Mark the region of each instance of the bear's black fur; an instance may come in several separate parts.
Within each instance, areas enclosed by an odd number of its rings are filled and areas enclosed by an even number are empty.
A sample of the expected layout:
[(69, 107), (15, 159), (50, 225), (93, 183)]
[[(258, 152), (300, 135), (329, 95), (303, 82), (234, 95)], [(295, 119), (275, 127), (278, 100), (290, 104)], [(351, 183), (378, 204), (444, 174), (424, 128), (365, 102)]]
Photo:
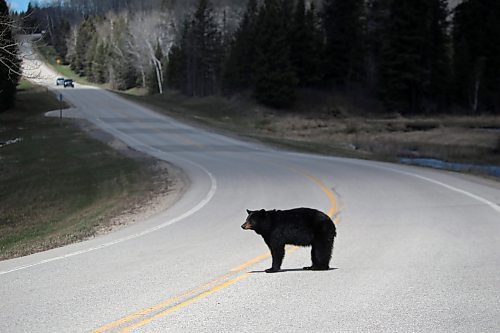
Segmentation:
[(245, 222), (241, 227), (247, 230), (253, 230), (263, 237), (272, 254), (272, 267), (265, 271), (269, 273), (279, 271), (284, 257), (286, 244), (302, 246), (312, 246), (311, 255), (312, 265), (303, 269), (314, 270), (328, 270), (332, 252), (334, 239), (336, 236), (336, 229), (335, 225), (327, 215), (317, 210), (309, 208), (297, 208), (288, 210), (273, 210), (269, 211), (263, 210), (253, 211), (247, 210), (248, 216)]

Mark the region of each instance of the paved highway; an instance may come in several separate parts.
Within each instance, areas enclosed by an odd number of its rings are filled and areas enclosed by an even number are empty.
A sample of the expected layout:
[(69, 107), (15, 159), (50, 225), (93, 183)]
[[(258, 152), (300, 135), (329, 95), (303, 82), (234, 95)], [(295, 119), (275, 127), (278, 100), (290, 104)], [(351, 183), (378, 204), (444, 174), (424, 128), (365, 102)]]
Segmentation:
[[(500, 187), (497, 183), (452, 173), (377, 162), (285, 152), (195, 128), (156, 113), (102, 90), (77, 84), (74, 89), (57, 89), (75, 108), (67, 114), (84, 118), (136, 149), (182, 168), (189, 179), (188, 190), (169, 210), (113, 233), (84, 242), (21, 258), (0, 262), (0, 332), (300, 332), (411, 332), (499, 332), (500, 326)], [(310, 264), (309, 248), (289, 248), (280, 273), (268, 274), (263, 272), (271, 263), (266, 246), (260, 236), (239, 228), (246, 217), (246, 209), (284, 209), (302, 206), (313, 207), (335, 216), (338, 232), (330, 271), (302, 271), (302, 267)], [(56, 75), (44, 67), (36, 66), (42, 74), (39, 81), (54, 88)]]

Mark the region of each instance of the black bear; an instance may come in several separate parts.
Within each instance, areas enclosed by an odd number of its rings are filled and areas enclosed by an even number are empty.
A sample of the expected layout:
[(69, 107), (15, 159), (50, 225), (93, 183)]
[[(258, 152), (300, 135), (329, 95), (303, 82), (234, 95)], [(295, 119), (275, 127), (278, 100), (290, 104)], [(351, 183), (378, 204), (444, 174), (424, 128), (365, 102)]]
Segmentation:
[(336, 228), (329, 216), (317, 210), (309, 208), (297, 208), (288, 210), (272, 210), (268, 211), (264, 210), (253, 211), (247, 210), (248, 216), (245, 222), (241, 227), (246, 230), (253, 230), (263, 237), (272, 254), (272, 267), (266, 270), (267, 274), (279, 271), (284, 257), (286, 244), (301, 246), (312, 246), (311, 255), (312, 265), (303, 269), (312, 270), (328, 270), (332, 252), (334, 239), (336, 236)]

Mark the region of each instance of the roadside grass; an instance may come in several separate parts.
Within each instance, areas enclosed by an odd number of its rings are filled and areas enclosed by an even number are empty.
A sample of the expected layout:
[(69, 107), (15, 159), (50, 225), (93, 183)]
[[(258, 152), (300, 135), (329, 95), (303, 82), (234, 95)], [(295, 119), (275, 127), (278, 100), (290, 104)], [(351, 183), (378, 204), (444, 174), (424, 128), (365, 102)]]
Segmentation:
[(396, 114), (384, 114), (379, 110), (366, 112), (367, 102), (357, 103), (354, 98), (324, 94), (300, 101), (294, 110), (286, 111), (269, 109), (255, 103), (249, 96), (242, 95), (228, 99), (221, 97), (189, 98), (173, 91), (168, 91), (162, 95), (137, 95), (121, 94), (127, 98), (154, 108), (159, 112), (182, 119), (226, 132), (251, 138), (289, 149), (342, 156), (391, 161), (396, 161), (402, 157), (435, 158), (450, 162), (500, 165), (500, 116), (463, 116), (447, 115), (412, 117), (406, 117)]
[(44, 88), (23, 81), (20, 85), (15, 108), (0, 115), (0, 259), (16, 257), (60, 246), (90, 237), (109, 224), (113, 217), (151, 199), (156, 193), (167, 191), (168, 181), (164, 170), (160, 176), (150, 160), (128, 158), (99, 141), (92, 139), (70, 121), (43, 117), (46, 111), (58, 109), (60, 105), (56, 98)]

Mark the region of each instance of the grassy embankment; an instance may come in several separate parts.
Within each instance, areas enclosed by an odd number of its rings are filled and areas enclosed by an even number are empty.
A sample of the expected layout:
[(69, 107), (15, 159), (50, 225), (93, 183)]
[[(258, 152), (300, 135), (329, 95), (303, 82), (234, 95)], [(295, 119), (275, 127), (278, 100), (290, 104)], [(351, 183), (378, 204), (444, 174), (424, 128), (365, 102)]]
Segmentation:
[(395, 161), (400, 157), (417, 157), (434, 158), (452, 162), (500, 165), (500, 116), (466, 116), (444, 115), (424, 117), (404, 117), (397, 115), (373, 112), (366, 114), (367, 106), (345, 97), (314, 93), (300, 101), (296, 109), (289, 111), (278, 111), (265, 108), (244, 97), (228, 99), (218, 97), (200, 98), (187, 98), (177, 93), (169, 92), (163, 95), (148, 96), (124, 95), (129, 98), (153, 107), (157, 110), (173, 116), (284, 147), (297, 150), (351, 157)]
[(43, 117), (44, 112), (59, 108), (59, 102), (45, 89), (23, 81), (20, 85), (15, 108), (0, 115), (0, 259), (23, 255), (59, 246), (90, 237), (113, 221), (111, 218), (149, 200), (156, 194), (167, 190), (167, 182), (165, 170), (160, 175), (150, 161), (125, 157), (101, 142), (91, 138), (70, 121)]

